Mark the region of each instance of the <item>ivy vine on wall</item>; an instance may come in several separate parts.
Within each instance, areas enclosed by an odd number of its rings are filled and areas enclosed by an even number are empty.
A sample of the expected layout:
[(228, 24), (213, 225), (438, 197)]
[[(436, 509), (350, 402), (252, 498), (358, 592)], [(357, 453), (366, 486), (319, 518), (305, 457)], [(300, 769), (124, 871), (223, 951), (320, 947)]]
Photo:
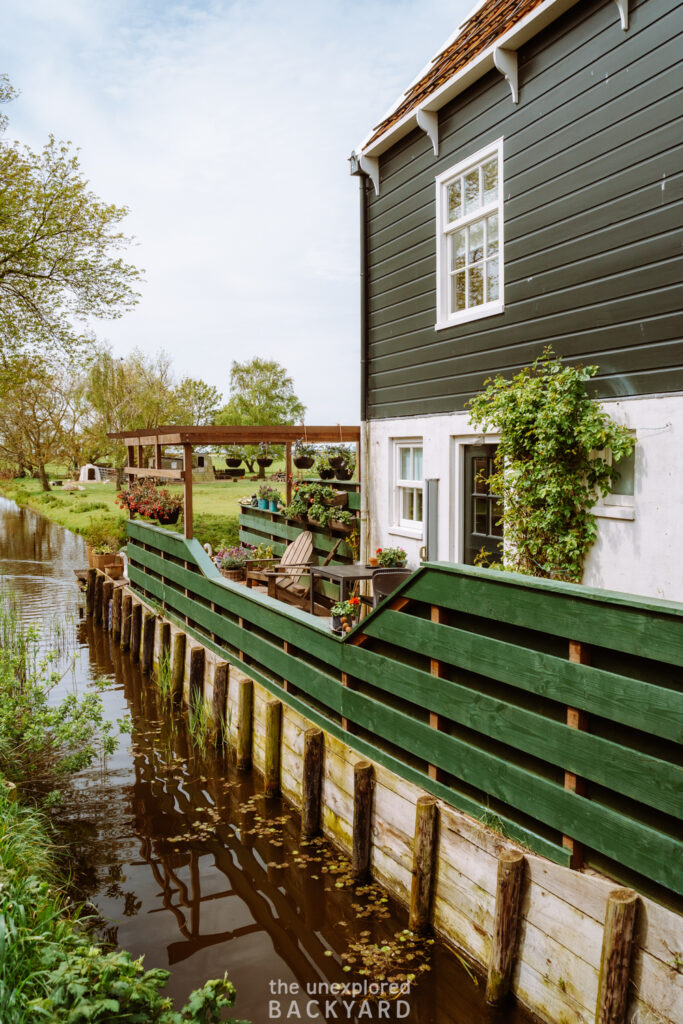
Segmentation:
[(472, 423), (499, 434), (495, 472), (488, 483), (492, 493), (501, 495), (500, 519), (504, 528), (505, 545), (504, 564), (495, 567), (541, 577), (581, 583), (585, 558), (597, 535), (597, 525), (590, 511), (596, 500), (609, 492), (618, 473), (618, 463), (633, 453), (635, 441), (626, 428), (616, 423), (587, 392), (587, 383), (598, 371), (598, 366), (565, 366), (549, 347), (533, 363), (508, 380), (501, 376), (485, 381), (484, 390), (469, 402)]

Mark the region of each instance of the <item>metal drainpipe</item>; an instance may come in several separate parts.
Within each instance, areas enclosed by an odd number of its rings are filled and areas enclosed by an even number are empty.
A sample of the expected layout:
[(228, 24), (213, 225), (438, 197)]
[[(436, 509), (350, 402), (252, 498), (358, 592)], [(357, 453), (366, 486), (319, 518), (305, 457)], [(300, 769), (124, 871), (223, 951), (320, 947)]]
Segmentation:
[(370, 539), (369, 535), (368, 496), (372, 473), (370, 461), (369, 426), (367, 419), (368, 349), (368, 267), (366, 194), (368, 177), (363, 173), (359, 173), (360, 224), (360, 350), (361, 400), (360, 404), (361, 432), (361, 455), (362, 475), (360, 521), (360, 559), (363, 564), (367, 564), (369, 556)]

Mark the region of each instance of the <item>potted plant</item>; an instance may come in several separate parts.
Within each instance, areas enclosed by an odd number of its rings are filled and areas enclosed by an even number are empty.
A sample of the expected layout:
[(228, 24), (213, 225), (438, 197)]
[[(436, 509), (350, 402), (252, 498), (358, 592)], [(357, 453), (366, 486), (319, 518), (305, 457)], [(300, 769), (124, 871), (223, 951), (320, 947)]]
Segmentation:
[(317, 456), (315, 462), (315, 470), (318, 476), (324, 480), (332, 479), (335, 475), (335, 471), (330, 462), (329, 454), (329, 450), (326, 446)]
[(314, 464), (316, 452), (314, 446), (309, 444), (303, 439), (298, 439), (294, 444), (293, 462), (296, 467), (302, 469), (306, 469), (311, 468)]
[(258, 493), (258, 508), (262, 510), (267, 510), (269, 506), (270, 497), (272, 490), (269, 485), (264, 485), (259, 486)]
[(328, 459), (330, 467), (335, 471), (341, 468), (343, 464), (345, 451), (344, 446), (340, 445), (330, 446), (328, 453)]
[(380, 568), (400, 567), (405, 567), (407, 556), (405, 550), (399, 547), (392, 547), (390, 548), (378, 548), (376, 551), (377, 563)]
[(277, 513), (281, 502), (281, 496), (280, 492), (273, 488), (271, 488), (268, 498), (269, 506), (270, 511)]
[(104, 570), (109, 566), (118, 564), (123, 565), (121, 557), (117, 554), (118, 544), (112, 540), (107, 540), (93, 546), (93, 567), (97, 569)]
[(299, 521), (304, 521), (308, 513), (308, 504), (305, 489), (295, 484), (292, 493), (291, 503), (283, 509), (283, 513), (287, 518)]
[(244, 456), (244, 449), (241, 447), (236, 445), (226, 446), (226, 464), (229, 468), (234, 469), (240, 466)]
[(347, 633), (351, 631), (357, 620), (360, 609), (360, 598), (356, 597), (351, 597), (348, 601), (334, 603), (331, 609), (332, 621), (332, 629), (336, 632), (342, 632)]
[(223, 577), (238, 582), (244, 578), (245, 565), (247, 561), (251, 559), (253, 554), (253, 547), (246, 545), (241, 545), (233, 547), (226, 548), (219, 550), (214, 557), (214, 561)]
[(351, 532), (355, 524), (355, 515), (350, 511), (346, 509), (335, 509), (333, 515), (329, 522), (332, 529), (347, 533)]
[(344, 448), (341, 452), (341, 463), (336, 470), (336, 475), (337, 479), (346, 481), (352, 479), (355, 470), (356, 464), (355, 454), (348, 448)]
[(274, 459), (270, 455), (268, 442), (261, 442), (258, 447), (258, 452), (256, 460), (258, 465), (265, 468), (271, 465)]

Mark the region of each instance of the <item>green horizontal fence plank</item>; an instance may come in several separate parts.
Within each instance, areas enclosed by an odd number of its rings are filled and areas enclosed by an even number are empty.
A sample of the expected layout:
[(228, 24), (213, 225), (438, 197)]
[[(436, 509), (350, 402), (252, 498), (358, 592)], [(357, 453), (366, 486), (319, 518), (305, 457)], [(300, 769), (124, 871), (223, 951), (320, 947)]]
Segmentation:
[[(344, 647), (354, 651), (354, 657), (348, 659), (348, 672), (382, 690), (426, 708), (487, 736), (659, 809), (678, 818), (683, 817), (683, 770), (678, 766), (566, 725), (452, 681), (437, 677), (401, 662), (354, 647)], [(442, 660), (430, 637), (434, 623), (412, 619), (398, 613), (391, 613), (396, 621), (392, 630), (394, 641), (415, 650), (429, 650), (432, 656)]]
[[(282, 517), (269, 519), (264, 512), (261, 518), (254, 509), (251, 513), (241, 512), (238, 517), (240, 529), (265, 533), (285, 542), (295, 540), (306, 527), (302, 524), (290, 523)], [(314, 544), (314, 548), (327, 554), (334, 548), (339, 538), (339, 534), (332, 534), (311, 528)], [(340, 558), (352, 558), (352, 551), (347, 542), (343, 540), (336, 552)]]
[[(248, 674), (271, 692), (305, 717), (357, 751), (381, 764), (399, 776), (419, 786), (465, 813), (479, 819), (486, 819), (490, 814), (490, 809), (448, 786), (439, 782), (358, 736), (351, 735), (339, 725), (303, 700), (284, 690), (282, 686), (256, 666), (249, 665)], [(569, 850), (503, 816), (495, 814), (504, 832), (510, 839), (515, 839), (559, 864), (567, 866), (570, 859)], [(161, 598), (155, 600), (145, 594), (145, 599), (190, 636), (242, 671), (246, 668), (242, 660), (185, 622), (183, 617), (159, 603)], [(134, 569), (140, 590), (145, 588), (146, 577)]]
[(635, 598), (570, 584), (461, 566), (428, 565), (423, 567), (400, 591), (404, 596), (446, 608), (607, 648), (683, 667), (683, 606), (670, 602)]
[(683, 739), (683, 700), (681, 694), (673, 690), (589, 666), (576, 663), (476, 633), (415, 618), (385, 608), (361, 624), (361, 631), (368, 635), (420, 653), (428, 650), (435, 659), (568, 705), (579, 708), (677, 742)]

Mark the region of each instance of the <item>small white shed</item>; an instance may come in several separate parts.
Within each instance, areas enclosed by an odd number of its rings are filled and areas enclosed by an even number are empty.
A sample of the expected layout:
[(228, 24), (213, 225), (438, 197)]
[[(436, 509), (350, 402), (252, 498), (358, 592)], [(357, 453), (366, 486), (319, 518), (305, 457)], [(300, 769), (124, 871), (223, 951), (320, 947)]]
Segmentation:
[(102, 482), (103, 479), (102, 474), (99, 468), (93, 464), (86, 464), (80, 468), (79, 481), (81, 483), (94, 482)]

